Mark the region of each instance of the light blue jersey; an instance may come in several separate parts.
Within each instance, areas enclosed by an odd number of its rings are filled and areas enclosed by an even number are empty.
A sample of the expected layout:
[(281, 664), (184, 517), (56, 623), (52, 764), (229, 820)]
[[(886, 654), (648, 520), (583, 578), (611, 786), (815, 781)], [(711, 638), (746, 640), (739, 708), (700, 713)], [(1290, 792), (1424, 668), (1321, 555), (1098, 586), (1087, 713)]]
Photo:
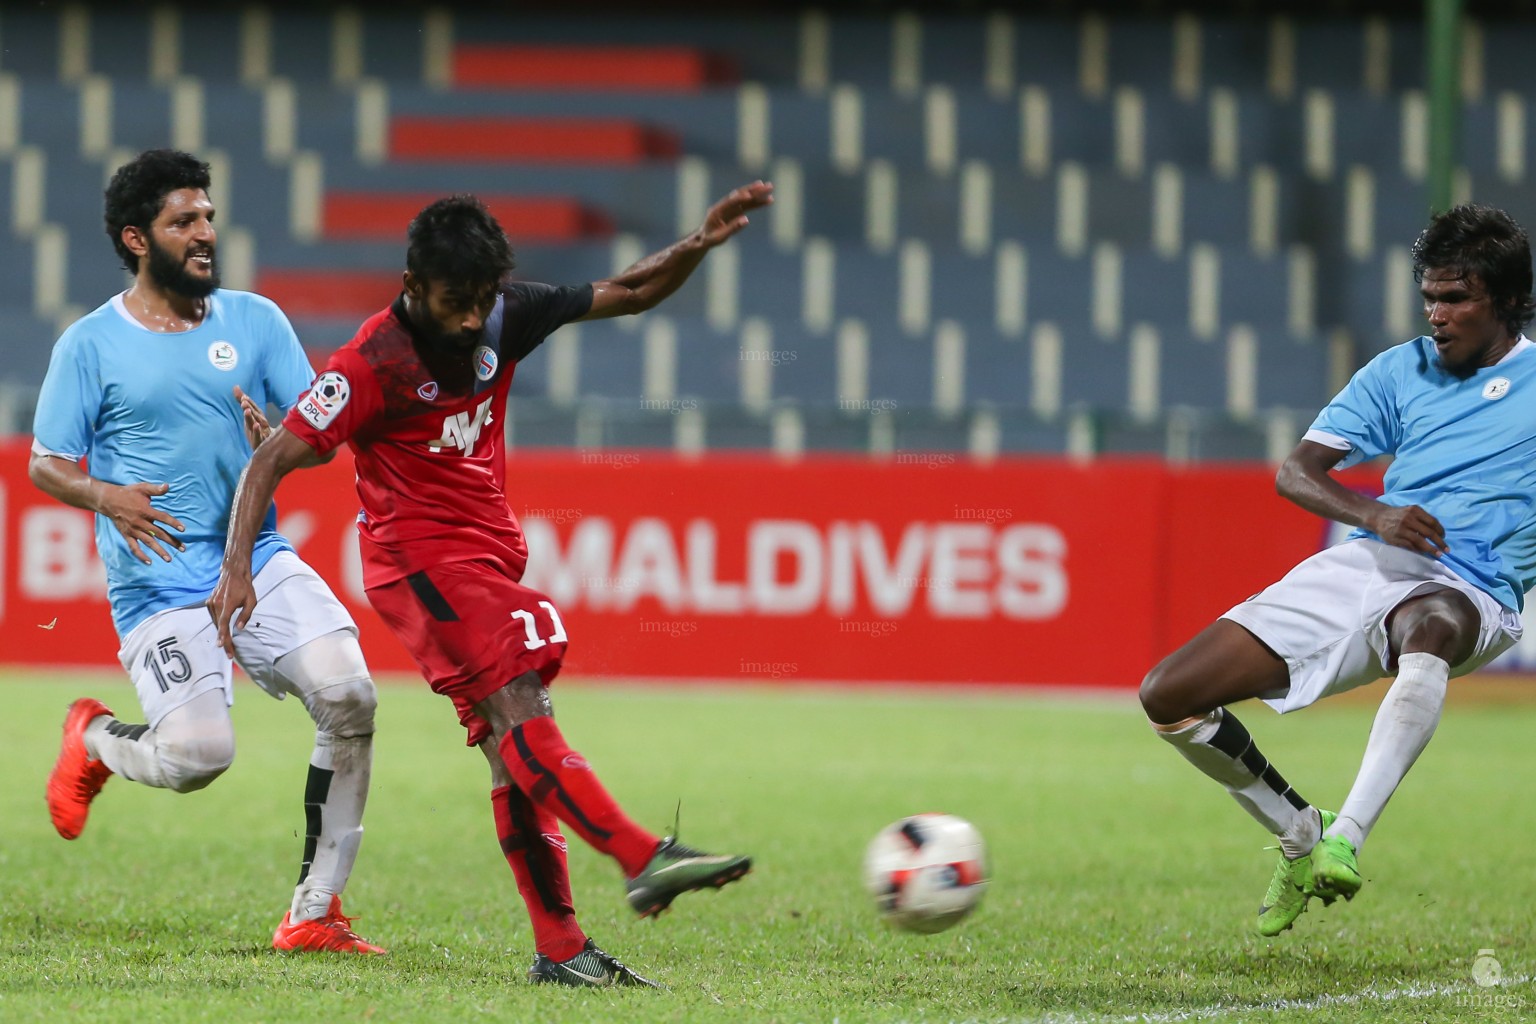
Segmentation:
[[(1306, 438), (1350, 450), (1341, 467), (1386, 453), (1395, 456), (1384, 478), (1384, 504), (1423, 507), (1443, 525), (1448, 550), (1440, 559), (1447, 567), (1515, 611), (1523, 607), (1524, 594), (1536, 583), (1536, 345), (1523, 337), (1499, 364), (1481, 369), (1463, 381), (1442, 370), (1431, 338), (1422, 337), (1382, 352), (1356, 374), (1345, 389), (1319, 414)], [(1379, 538), (1358, 528), (1349, 536)]]
[[(116, 484), (167, 483), (170, 490), (152, 502), (187, 527), (178, 537), (186, 547), (165, 563), (152, 553), (149, 566), (134, 558), (116, 526), (98, 514), (94, 538), (106, 567), (113, 622), (121, 639), (150, 614), (203, 602), (217, 583), (234, 489), (251, 453), (233, 388), (237, 385), (264, 408), (268, 402), (286, 411), (310, 385), (314, 374), (289, 322), (275, 304), (260, 295), (220, 289), (211, 295), (205, 320), (194, 330), (175, 333), (152, 332), (131, 318), (120, 294), (69, 327), (55, 344), (38, 401), (34, 425), (34, 451), (87, 461), (90, 476)], [(254, 548), (253, 574), (278, 551), (293, 549), (275, 530), (275, 510), (269, 510)]]

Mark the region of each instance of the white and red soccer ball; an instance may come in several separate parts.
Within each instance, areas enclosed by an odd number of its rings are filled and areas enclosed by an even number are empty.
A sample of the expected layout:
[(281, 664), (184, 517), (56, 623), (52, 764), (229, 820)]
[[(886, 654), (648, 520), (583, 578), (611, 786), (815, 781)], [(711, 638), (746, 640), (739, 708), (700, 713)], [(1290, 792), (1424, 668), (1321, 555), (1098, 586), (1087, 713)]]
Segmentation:
[(881, 916), (893, 926), (920, 933), (936, 933), (955, 925), (975, 908), (988, 885), (985, 845), (979, 832), (969, 822), (948, 814), (926, 813), (901, 819), (882, 829), (868, 846), (863, 865), (865, 884)]

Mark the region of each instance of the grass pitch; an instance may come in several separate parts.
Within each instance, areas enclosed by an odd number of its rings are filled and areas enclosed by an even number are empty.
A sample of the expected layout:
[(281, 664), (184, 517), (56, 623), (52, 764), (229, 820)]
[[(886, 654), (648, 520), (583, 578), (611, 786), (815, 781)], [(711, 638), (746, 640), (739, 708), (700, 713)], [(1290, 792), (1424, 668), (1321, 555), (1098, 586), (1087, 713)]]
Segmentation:
[[(233, 768), (205, 792), (181, 796), (111, 780), (76, 843), (55, 836), (41, 798), (67, 700), (91, 693), (130, 716), (136, 705), (128, 685), (109, 675), (0, 677), (0, 830), (0, 1020), (117, 1022), (696, 1021), (1408, 1021), (1517, 1020), (1536, 1012), (1528, 754), (1536, 710), (1516, 684), (1455, 685), (1443, 727), (1374, 833), (1362, 862), (1368, 884), (1352, 905), (1314, 906), (1282, 939), (1262, 941), (1250, 929), (1273, 863), (1262, 831), (1148, 731), (1131, 695), (1075, 700), (1004, 693), (627, 687), (561, 682), (554, 693), (563, 729), (635, 817), (660, 832), (680, 799), (685, 842), (755, 854), (754, 874), (721, 892), (685, 896), (656, 924), (632, 919), (615, 866), (572, 838), (571, 863), (578, 910), (589, 934), (670, 992), (556, 990), (523, 982), (533, 945), (518, 896), (494, 839), (483, 758), (464, 747), (447, 702), (416, 684), (384, 687), (366, 840), (346, 898), (361, 933), (393, 949), (390, 957), (278, 956), (267, 947), (297, 874), (310, 723), (295, 701), (276, 703), (242, 680), (235, 709), (239, 749)], [(919, 810), (944, 810), (974, 820), (990, 845), (993, 885), (977, 915), (949, 933), (928, 937), (892, 933), (877, 921), (860, 885), (864, 843), (886, 822)], [(1256, 705), (1240, 712), (1257, 740), (1301, 793), (1336, 807), (1358, 765), (1375, 700), (1345, 698), (1281, 720)], [(1500, 961), (1504, 984), (1482, 988), (1471, 970), (1481, 949)]]

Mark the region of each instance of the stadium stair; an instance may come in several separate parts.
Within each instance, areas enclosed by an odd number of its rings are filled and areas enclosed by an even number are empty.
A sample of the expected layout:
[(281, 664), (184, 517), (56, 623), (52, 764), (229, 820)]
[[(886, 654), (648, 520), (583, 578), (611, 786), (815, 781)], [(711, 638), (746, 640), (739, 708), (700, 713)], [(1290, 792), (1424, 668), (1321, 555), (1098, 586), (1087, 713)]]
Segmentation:
[[(1299, 410), (1316, 409), (1360, 359), (1407, 336), (1418, 322), (1406, 248), (1424, 218), (1422, 29), (1397, 19), (892, 14), (766, 11), (749, 19), (616, 14), (597, 22), (469, 9), (13, 7), (0, 11), (0, 123), (15, 104), (14, 138), (0, 134), (0, 234), (35, 272), (0, 282), (0, 313), (17, 342), (44, 354), (58, 326), (122, 285), (93, 202), (111, 168), (140, 148), (175, 143), (212, 159), (230, 284), (253, 284), (283, 305), (318, 358), (397, 291), (405, 224), (428, 199), (462, 190), (482, 195), (508, 226), (522, 270), (543, 281), (591, 281), (676, 238), (726, 186), (772, 177), (780, 201), (656, 315), (573, 326), (518, 373), (513, 434), (559, 443), (633, 442), (828, 447), (1150, 452), (1172, 457), (1247, 457), (1268, 451)], [(1530, 26), (1471, 23), (1465, 41), (1462, 189), (1515, 210), (1528, 203), (1528, 140), (1536, 136), (1519, 59), (1536, 39)]]

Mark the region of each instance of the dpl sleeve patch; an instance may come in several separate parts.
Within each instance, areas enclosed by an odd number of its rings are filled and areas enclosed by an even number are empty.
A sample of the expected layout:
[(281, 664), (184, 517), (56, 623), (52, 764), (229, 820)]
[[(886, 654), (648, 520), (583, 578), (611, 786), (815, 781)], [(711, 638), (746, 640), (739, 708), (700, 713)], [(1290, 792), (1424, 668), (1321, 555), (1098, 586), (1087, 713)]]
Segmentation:
[(346, 406), (351, 396), (351, 386), (346, 376), (336, 371), (326, 371), (317, 378), (310, 390), (298, 406), (298, 411), (305, 420), (318, 430), (324, 430)]

